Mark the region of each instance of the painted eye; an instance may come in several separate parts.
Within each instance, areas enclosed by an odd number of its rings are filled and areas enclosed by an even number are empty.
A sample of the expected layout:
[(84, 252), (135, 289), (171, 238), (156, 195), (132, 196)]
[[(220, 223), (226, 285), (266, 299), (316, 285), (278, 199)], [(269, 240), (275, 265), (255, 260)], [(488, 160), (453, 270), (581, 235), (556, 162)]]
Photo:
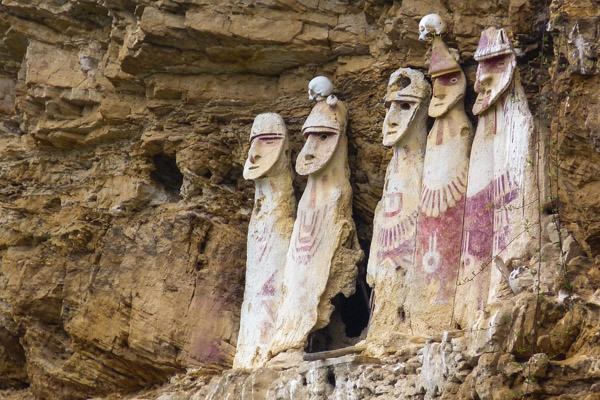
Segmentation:
[(320, 135), (320, 139), (323, 141), (327, 139), (328, 137), (329, 136), (325, 134), (321, 134), (323, 135)]
[(409, 103), (401, 103), (400, 106), (401, 109), (404, 110), (409, 110), (411, 108)]
[(503, 62), (500, 62), (496, 65), (499, 67), (503, 67), (505, 64), (505, 62), (501, 61)]
[(458, 78), (454, 77), (450, 79), (450, 82), (453, 83), (453, 84), (458, 82)]

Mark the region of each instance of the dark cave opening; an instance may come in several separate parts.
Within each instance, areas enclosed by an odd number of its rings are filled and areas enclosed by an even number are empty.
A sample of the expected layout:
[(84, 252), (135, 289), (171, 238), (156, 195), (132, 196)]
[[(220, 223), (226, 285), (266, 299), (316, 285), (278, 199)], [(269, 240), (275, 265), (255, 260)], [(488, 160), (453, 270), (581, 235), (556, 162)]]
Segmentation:
[(2, 365), (0, 365), (1, 374), (0, 375), (0, 390), (11, 389), (19, 390), (30, 387), (30, 380), (27, 371), (27, 361), (25, 351), (19, 339), (21, 339), (15, 334), (0, 326), (0, 354), (2, 357)]
[(153, 156), (154, 171), (152, 172), (151, 177), (164, 188), (170, 192), (178, 194), (183, 182), (183, 175), (178, 168), (175, 157), (169, 156), (163, 153), (159, 153)]
[(365, 337), (370, 315), (369, 299), (371, 290), (366, 283), (366, 278), (364, 274), (360, 274), (357, 280), (355, 293), (347, 298), (341, 293), (334, 297), (331, 301), (335, 308), (331, 315), (329, 324), (325, 327), (314, 332), (309, 335), (306, 353), (312, 353), (333, 350), (342, 348), (352, 346), (361, 340)]
[(336, 386), (336, 379), (335, 374), (333, 368), (329, 367), (327, 373), (327, 383), (334, 387)]

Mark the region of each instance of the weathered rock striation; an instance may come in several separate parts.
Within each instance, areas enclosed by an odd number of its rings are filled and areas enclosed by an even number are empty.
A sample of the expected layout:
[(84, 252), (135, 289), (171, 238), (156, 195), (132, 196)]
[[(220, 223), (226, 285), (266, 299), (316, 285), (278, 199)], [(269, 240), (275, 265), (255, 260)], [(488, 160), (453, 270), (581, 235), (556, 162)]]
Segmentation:
[[(170, 381), (165, 386), (130, 397), (171, 399), (238, 398), (304, 398), (599, 399), (600, 243), (600, 84), (599, 47), (600, 4), (598, 0), (503, 1), (265, 0), (261, 2), (184, 0), (3, 0), (0, 5), (0, 374), (0, 389), (24, 389), (1, 396), (75, 399), (137, 391)], [(235, 352), (243, 296), (247, 231), (254, 200), (254, 185), (242, 178), (249, 129), (256, 114), (278, 111), (288, 126), (292, 160), (302, 148), (301, 127), (311, 109), (305, 85), (314, 75), (329, 75), (349, 110), (347, 132), (354, 221), (362, 251), (369, 253), (374, 213), (392, 152), (381, 146), (381, 128), (386, 110), (382, 101), (390, 73), (403, 66), (425, 71), (427, 46), (417, 40), (419, 18), (435, 11), (448, 23), (447, 45), (457, 48), (467, 81), (465, 104), (472, 125), (476, 63), (473, 58), (481, 32), (488, 27), (505, 27), (518, 51), (517, 67), (533, 119), (539, 157), (531, 161), (540, 174), (541, 245), (516, 273), (513, 284), (523, 289), (516, 295), (500, 292), (495, 307), (476, 330), (409, 338), (404, 347), (374, 359), (359, 355), (244, 371), (230, 370)], [(365, 327), (356, 314), (341, 312), (339, 325)], [(305, 177), (293, 180), (297, 198), (305, 187)], [(359, 282), (364, 279), (366, 264), (359, 267)]]

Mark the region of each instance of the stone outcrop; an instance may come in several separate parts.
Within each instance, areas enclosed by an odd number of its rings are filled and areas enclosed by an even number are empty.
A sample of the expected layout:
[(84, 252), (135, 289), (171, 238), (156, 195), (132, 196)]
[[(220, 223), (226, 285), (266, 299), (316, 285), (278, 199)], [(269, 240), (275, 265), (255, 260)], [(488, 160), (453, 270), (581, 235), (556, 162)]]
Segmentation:
[[(3, 396), (10, 398), (82, 398), (135, 391), (172, 380), (163, 387), (131, 396), (143, 398), (222, 398), (249, 390), (291, 397), (375, 396), (504, 399), (511, 397), (597, 399), (600, 235), (600, 121), (598, 47), (599, 4), (597, 0), (525, 1), (287, 1), (106, 0), (31, 1), (3, 0), (0, 9), (0, 258), (0, 388), (29, 388)], [(448, 24), (447, 44), (457, 48), (467, 80), (466, 108), (473, 106), (476, 63), (473, 59), (481, 32), (489, 26), (506, 27), (518, 51), (517, 65), (545, 160), (541, 227), (544, 244), (514, 273), (511, 284), (523, 290), (481, 317), (483, 326), (468, 334), (431, 335), (428, 343), (416, 339), (403, 349), (375, 360), (352, 356), (335, 360), (303, 362), (289, 369), (267, 368), (253, 372), (229, 371), (234, 357), (243, 294), (247, 228), (253, 204), (253, 185), (241, 176), (248, 149), (247, 133), (256, 114), (279, 111), (289, 128), (292, 159), (302, 148), (301, 127), (312, 106), (306, 95), (306, 82), (319, 73), (332, 77), (349, 111), (347, 128), (354, 218), (361, 248), (369, 252), (374, 208), (381, 197), (385, 171), (393, 152), (380, 146), (387, 76), (399, 67), (426, 68), (426, 48), (418, 39), (418, 21), (431, 11), (440, 14)], [(295, 193), (302, 193), (306, 180), (294, 178)], [(498, 350), (481, 356), (480, 349), (491, 344)]]

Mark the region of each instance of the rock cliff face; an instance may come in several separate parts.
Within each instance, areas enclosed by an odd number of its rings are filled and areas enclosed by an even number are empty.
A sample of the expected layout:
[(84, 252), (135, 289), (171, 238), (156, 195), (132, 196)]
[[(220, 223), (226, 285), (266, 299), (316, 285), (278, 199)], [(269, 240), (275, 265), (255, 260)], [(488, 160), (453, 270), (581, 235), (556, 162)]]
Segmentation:
[[(2, 0), (0, 7), (0, 262), (0, 389), (27, 389), (13, 396), (74, 399), (135, 391), (172, 380), (166, 387), (145, 393), (143, 398), (241, 398), (243, 392), (258, 398), (445, 398), (503, 399), (516, 398), (597, 399), (598, 391), (600, 288), (600, 85), (599, 47), (600, 4), (599, 0), (505, 1), (266, 0), (258, 1), (148, 0)], [(290, 133), (293, 160), (301, 147), (300, 129), (311, 108), (305, 86), (314, 75), (330, 75), (349, 110), (348, 135), (354, 217), (362, 250), (368, 255), (374, 209), (381, 196), (385, 168), (392, 154), (379, 143), (385, 108), (382, 101), (390, 73), (400, 67), (425, 68), (427, 46), (418, 40), (418, 19), (432, 11), (441, 14), (449, 24), (448, 44), (457, 48), (468, 79), (467, 110), (473, 105), (474, 58), (480, 31), (491, 25), (507, 27), (521, 53), (518, 64), (543, 154), (543, 234), (551, 243), (541, 248), (531, 265), (539, 265), (540, 291), (524, 292), (503, 304), (505, 320), (475, 338), (459, 334), (412, 342), (404, 351), (376, 359), (354, 357), (300, 364), (294, 368), (228, 372), (209, 383), (210, 376), (230, 368), (234, 356), (244, 282), (246, 236), (254, 188), (241, 177), (249, 129), (256, 114), (276, 111), (284, 117)], [(481, 355), (476, 346), (493, 330), (497, 352)], [(300, 193), (306, 181), (296, 177), (295, 188)]]

